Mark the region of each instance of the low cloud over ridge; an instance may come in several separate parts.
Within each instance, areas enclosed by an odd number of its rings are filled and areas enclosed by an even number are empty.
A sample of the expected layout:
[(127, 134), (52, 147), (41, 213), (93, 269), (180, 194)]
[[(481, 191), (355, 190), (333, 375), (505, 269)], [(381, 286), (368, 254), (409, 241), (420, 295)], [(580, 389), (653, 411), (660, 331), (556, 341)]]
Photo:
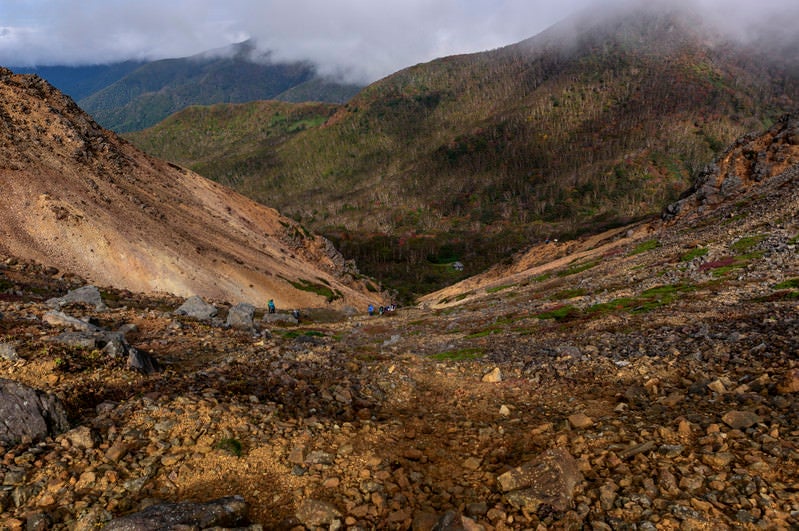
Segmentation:
[[(339, 0), (335, 2), (316, 0), (296, 0), (290, 3), (277, 0), (79, 0), (5, 0), (0, 8), (0, 64), (14, 66), (96, 64), (133, 59), (153, 59), (188, 56), (251, 38), (263, 49), (273, 51), (273, 59), (310, 60), (318, 64), (322, 72), (339, 74), (361, 82), (372, 81), (407, 66), (452, 54), (481, 51), (507, 45), (534, 35), (571, 14), (587, 8), (606, 9), (610, 2), (598, 0), (430, 0)], [(765, 0), (755, 3), (738, 0), (686, 0), (682, 2), (709, 17), (732, 32), (745, 38), (767, 26), (773, 36), (793, 34), (792, 21), (799, 19), (799, 9), (794, 0)], [(676, 2), (663, 0), (664, 5), (673, 6)]]

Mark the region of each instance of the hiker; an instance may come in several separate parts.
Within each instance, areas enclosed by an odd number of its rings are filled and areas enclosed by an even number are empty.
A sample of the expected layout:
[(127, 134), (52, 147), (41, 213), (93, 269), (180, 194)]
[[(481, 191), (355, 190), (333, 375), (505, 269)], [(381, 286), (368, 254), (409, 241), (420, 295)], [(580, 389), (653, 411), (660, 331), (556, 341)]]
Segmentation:
[(268, 302), (268, 312), (269, 314), (273, 314), (276, 313), (276, 308), (273, 299), (270, 299)]
[(300, 311), (297, 309), (296, 309), (292, 311), (292, 315), (299, 323), (300, 317)]
[(374, 314), (374, 307), (371, 303), (368, 307), (368, 314), (369, 316), (373, 316)]

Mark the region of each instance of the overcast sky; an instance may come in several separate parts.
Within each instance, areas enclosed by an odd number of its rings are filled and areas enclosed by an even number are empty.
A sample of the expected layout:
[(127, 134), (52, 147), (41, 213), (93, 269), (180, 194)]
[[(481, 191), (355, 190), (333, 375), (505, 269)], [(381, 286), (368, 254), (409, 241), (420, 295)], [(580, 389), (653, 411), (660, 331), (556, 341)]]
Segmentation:
[[(589, 5), (602, 6), (611, 0), (0, 0), (0, 65), (13, 66), (98, 64), (129, 59), (154, 59), (188, 56), (251, 38), (281, 59), (311, 59), (327, 70), (341, 70), (369, 82), (410, 65), (451, 54), (481, 51), (500, 47), (533, 36), (564, 17)], [(781, 22), (795, 29), (799, 21), (798, 0), (687, 0), (730, 21), (738, 29), (776, 14)]]

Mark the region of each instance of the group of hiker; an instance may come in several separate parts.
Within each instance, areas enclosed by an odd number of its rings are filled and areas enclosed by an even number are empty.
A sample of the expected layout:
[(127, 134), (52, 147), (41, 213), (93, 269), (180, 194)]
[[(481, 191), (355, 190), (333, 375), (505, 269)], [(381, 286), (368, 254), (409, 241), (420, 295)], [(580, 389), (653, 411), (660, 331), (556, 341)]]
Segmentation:
[[(391, 304), (387, 306), (380, 306), (377, 310), (377, 314), (381, 316), (387, 313), (395, 311), (397, 307), (396, 304)], [(374, 316), (376, 312), (374, 305), (370, 304), (367, 311), (370, 316)]]
[[(388, 313), (393, 312), (397, 309), (397, 305), (392, 303), (388, 305), (375, 308), (374, 304), (369, 304), (367, 312), (369, 316), (379, 315), (381, 316)], [(269, 299), (267, 305), (267, 310), (269, 314), (276, 314), (276, 306), (273, 299)], [(298, 322), (300, 318), (300, 311), (296, 309), (292, 311), (292, 315)]]

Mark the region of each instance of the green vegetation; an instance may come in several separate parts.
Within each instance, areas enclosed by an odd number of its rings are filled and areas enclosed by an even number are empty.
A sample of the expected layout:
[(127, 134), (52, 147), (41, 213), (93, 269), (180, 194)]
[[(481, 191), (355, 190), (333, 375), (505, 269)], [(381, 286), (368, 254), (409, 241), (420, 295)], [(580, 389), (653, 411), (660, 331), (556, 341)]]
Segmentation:
[(242, 443), (238, 440), (234, 438), (225, 438), (216, 443), (215, 448), (221, 450), (225, 451), (236, 457), (240, 457), (243, 451), (243, 447)]
[(489, 288), (486, 288), (486, 293), (496, 293), (516, 286), (516, 284), (504, 284), (506, 285), (502, 285)]
[(592, 268), (596, 266), (601, 263), (601, 259), (598, 259), (572, 265), (567, 269), (563, 271), (559, 271), (556, 276), (563, 277), (573, 275), (587, 270)]
[(694, 248), (681, 256), (680, 259), (681, 262), (689, 262), (697, 258), (702, 257), (707, 255), (709, 251), (707, 248)]
[(295, 288), (299, 290), (306, 291), (325, 297), (327, 302), (331, 302), (342, 297), (341, 293), (332, 289), (326, 285), (318, 283), (314, 283), (305, 279), (299, 279), (298, 281), (294, 281), (281, 277), (288, 282)]
[(774, 289), (780, 290), (793, 289), (799, 289), (799, 278), (791, 278), (780, 283), (774, 286)]
[(325, 334), (322, 332), (314, 330), (293, 330), (280, 331), (280, 334), (283, 338), (288, 339), (293, 339), (304, 336), (307, 337), (325, 337)]
[(731, 250), (739, 254), (744, 254), (748, 253), (755, 247), (765, 239), (765, 235), (757, 235), (740, 238), (736, 241), (730, 246)]
[(473, 339), (485, 337), (495, 334), (499, 333), (504, 329), (501, 327), (494, 326), (470, 334), (466, 336), (466, 339)]
[(463, 349), (441, 352), (431, 356), (432, 359), (440, 361), (460, 361), (478, 359), (484, 355), (483, 349), (477, 348), (463, 348)]
[(587, 309), (588, 313), (610, 313), (621, 311), (632, 313), (645, 313), (669, 304), (673, 302), (683, 294), (694, 290), (695, 288), (682, 284), (675, 285), (667, 285), (655, 287), (644, 291), (637, 297), (628, 297), (615, 299), (609, 302), (594, 305)]
[(581, 313), (579, 309), (570, 305), (565, 305), (554, 309), (536, 314), (535, 317), (541, 320), (551, 320), (562, 321), (570, 319), (577, 316)]
[(643, 253), (654, 249), (659, 247), (661, 245), (657, 239), (650, 239), (639, 244), (627, 254), (631, 256)]

